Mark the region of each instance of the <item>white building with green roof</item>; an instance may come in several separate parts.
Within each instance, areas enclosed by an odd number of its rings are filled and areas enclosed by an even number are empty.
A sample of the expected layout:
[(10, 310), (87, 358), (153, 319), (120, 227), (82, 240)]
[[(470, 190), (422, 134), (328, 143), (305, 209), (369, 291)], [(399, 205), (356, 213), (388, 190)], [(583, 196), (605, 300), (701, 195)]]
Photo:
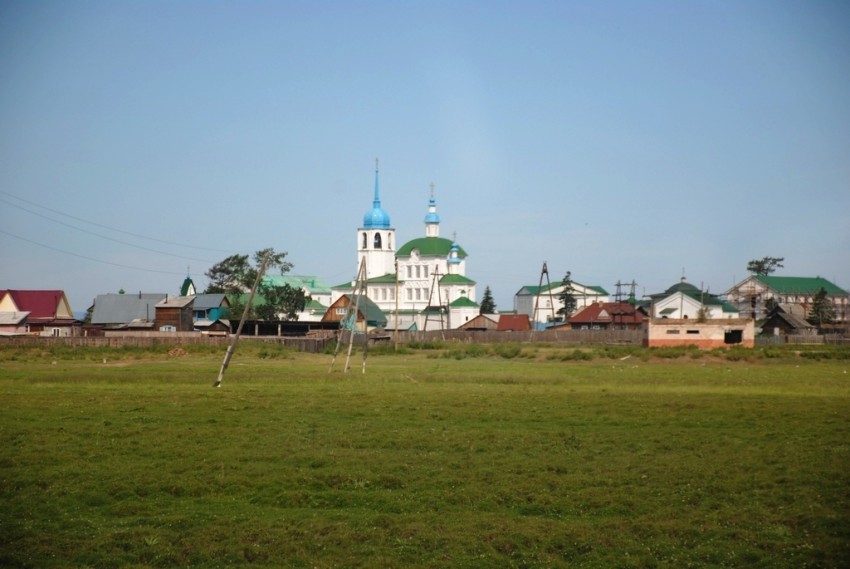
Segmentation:
[[(559, 282), (540, 285), (525, 285), (514, 295), (514, 312), (528, 315), (533, 327), (537, 328), (563, 319), (563, 315), (558, 314), (565, 306), (559, 298), (564, 289), (563, 285)], [(572, 280), (572, 293), (576, 301), (576, 312), (585, 308), (596, 302), (609, 302), (609, 294), (603, 287), (596, 285), (584, 285)]]
[(802, 307), (806, 315), (816, 296), (822, 288), (835, 308), (836, 323), (846, 323), (850, 317), (850, 296), (847, 291), (822, 277), (793, 277), (766, 275), (751, 275), (728, 290), (725, 294), (726, 300), (738, 307), (742, 314), (749, 318), (760, 320), (765, 317), (772, 305), (796, 305)]
[[(454, 240), (440, 237), (440, 220), (432, 187), (425, 220), (425, 236), (414, 238), (395, 249), (395, 229), (391, 226), (389, 214), (382, 208), (376, 167), (373, 206), (364, 216), (362, 226), (357, 229), (357, 269), (363, 263), (366, 268), (368, 297), (380, 307), (388, 317), (388, 328), (419, 329), (457, 328), (479, 313), (476, 301), (476, 281), (466, 276), (467, 252)], [(341, 296), (353, 292), (355, 280), (332, 287), (332, 303)]]

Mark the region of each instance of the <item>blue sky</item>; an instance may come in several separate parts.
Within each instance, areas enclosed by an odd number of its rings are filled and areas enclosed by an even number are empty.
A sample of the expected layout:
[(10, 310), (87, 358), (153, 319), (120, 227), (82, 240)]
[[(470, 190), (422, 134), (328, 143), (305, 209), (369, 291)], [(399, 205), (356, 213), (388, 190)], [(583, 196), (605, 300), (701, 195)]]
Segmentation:
[(850, 289), (850, 3), (825, 1), (613, 2), (392, 2), (0, 1), (0, 288), (62, 288), (76, 310), (84, 310), (96, 295), (120, 290), (177, 293), (187, 268), (203, 288), (205, 270), (225, 256), (270, 247), (288, 252), (294, 274), (312, 274), (338, 285), (356, 274), (356, 230), (371, 205), (375, 157), (380, 159), (381, 198), (401, 243), (420, 236), (433, 181), (443, 236), (455, 235), (468, 254), (467, 275), (493, 291), (499, 309), (512, 309), (513, 294), (524, 284), (537, 284), (545, 260), (553, 282), (569, 270), (576, 281), (613, 290), (616, 281), (637, 281), (639, 293), (660, 292), (683, 276), (718, 293), (745, 277), (747, 261), (769, 255), (785, 257), (783, 276), (822, 276)]

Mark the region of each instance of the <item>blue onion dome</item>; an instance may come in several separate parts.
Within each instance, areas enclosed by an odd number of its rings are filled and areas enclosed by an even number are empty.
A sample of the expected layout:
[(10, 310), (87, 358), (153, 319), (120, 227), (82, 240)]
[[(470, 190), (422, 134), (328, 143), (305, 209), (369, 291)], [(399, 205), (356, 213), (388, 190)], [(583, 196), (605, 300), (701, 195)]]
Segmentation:
[(373, 205), (372, 209), (366, 212), (363, 223), (363, 228), (383, 229), (387, 229), (391, 228), (390, 216), (381, 206), (379, 190), (379, 173), (376, 159), (375, 182)]
[(391, 226), (389, 214), (381, 207), (378, 201), (369, 212), (364, 215), (363, 228), (370, 228), (389, 229)]

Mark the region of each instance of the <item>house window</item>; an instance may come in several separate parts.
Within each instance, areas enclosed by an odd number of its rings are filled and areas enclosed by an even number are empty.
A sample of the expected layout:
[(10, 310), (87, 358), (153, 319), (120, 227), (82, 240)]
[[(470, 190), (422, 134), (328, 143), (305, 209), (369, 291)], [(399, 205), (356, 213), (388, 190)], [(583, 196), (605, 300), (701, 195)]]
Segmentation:
[(337, 307), (335, 310), (335, 314), (340, 316), (344, 316), (345, 315), (347, 311), (347, 307)]
[(381, 249), (382, 247), (382, 241), (380, 233), (376, 232), (374, 238), (374, 248), (377, 249)]
[(668, 334), (679, 334), (680, 332), (680, 330), (676, 329), (670, 329), (666, 330), (667, 335)]
[(686, 333), (689, 334), (699, 334), (699, 330), (687, 330)]
[(743, 340), (743, 330), (729, 330), (724, 333), (724, 344), (741, 344)]

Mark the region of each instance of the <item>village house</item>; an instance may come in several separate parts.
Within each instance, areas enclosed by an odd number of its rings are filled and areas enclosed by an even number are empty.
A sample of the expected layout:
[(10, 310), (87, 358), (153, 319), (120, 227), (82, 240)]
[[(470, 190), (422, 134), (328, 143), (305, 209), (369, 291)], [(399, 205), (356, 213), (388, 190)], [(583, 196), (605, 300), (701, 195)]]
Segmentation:
[(567, 325), (572, 329), (580, 330), (597, 329), (641, 329), (646, 315), (642, 308), (629, 302), (623, 301), (619, 302), (595, 302), (577, 312), (568, 319)]
[[(378, 305), (365, 295), (343, 295), (331, 304), (322, 320), (324, 322), (338, 322), (341, 329), (354, 329), (360, 332), (370, 332), (376, 329), (385, 329), (387, 324), (387, 318)], [(350, 306), (357, 308), (356, 318), (352, 318), (353, 322), (344, 322)], [(352, 314), (355, 309), (351, 308)]]
[(77, 336), (81, 334), (82, 323), (75, 318), (65, 293), (61, 290), (8, 290), (0, 290), (0, 332), (7, 334), (25, 334), (55, 337)]

